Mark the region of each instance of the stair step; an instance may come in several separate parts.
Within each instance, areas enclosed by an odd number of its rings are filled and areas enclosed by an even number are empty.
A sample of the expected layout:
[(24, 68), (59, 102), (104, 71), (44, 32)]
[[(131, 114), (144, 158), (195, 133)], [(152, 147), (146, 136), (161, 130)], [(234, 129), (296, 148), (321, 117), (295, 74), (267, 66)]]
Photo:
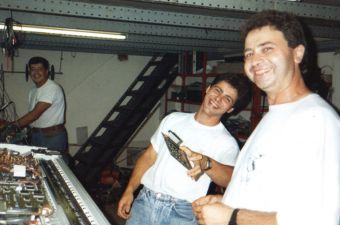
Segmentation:
[[(175, 79), (177, 75), (172, 72), (172, 68), (177, 64), (177, 54), (166, 54), (160, 62), (157, 57), (153, 57), (114, 106), (105, 118), (95, 130), (95, 131), (76, 155), (74, 159), (80, 161), (76, 166), (76, 170), (84, 179), (86, 183), (94, 182), (99, 176), (100, 169), (108, 165), (124, 146), (134, 132), (141, 124), (155, 105), (164, 94), (166, 90)], [(159, 85), (163, 82), (166, 84), (159, 89)], [(157, 66), (151, 71), (150, 66)], [(95, 166), (95, 170), (92, 168)]]
[(116, 120), (111, 120), (113, 121), (106, 121), (102, 123), (102, 126), (106, 128), (118, 129), (119, 128), (124, 125), (122, 124), (118, 124)]
[(135, 89), (137, 90), (128, 91), (126, 94), (129, 96), (135, 96), (139, 94), (140, 94), (140, 89)]
[(150, 67), (151, 66), (158, 66), (159, 65), (161, 61), (154, 61), (150, 62), (146, 65)]
[(133, 111), (135, 108), (130, 105), (129, 106), (125, 105), (121, 106), (119, 106), (114, 109), (114, 111), (119, 112), (126, 113), (130, 111)]
[(125, 94), (129, 95), (127, 96), (135, 97), (139, 97), (144, 94), (149, 94), (151, 90), (149, 89), (151, 88), (147, 88), (143, 87), (145, 88), (141, 88), (137, 90), (131, 91)]
[(95, 158), (97, 158), (96, 156), (100, 157), (100, 152), (98, 151), (94, 152), (96, 151), (91, 151), (87, 152), (84, 152), (77, 158), (77, 162), (78, 161), (83, 164), (89, 165), (93, 164)]
[(148, 75), (150, 76), (143, 76), (136, 78), (140, 81), (148, 82), (152, 81), (156, 81), (155, 80), (160, 78), (162, 76), (152, 76)]
[(90, 143), (91, 143), (93, 147), (104, 147), (107, 142), (102, 136), (96, 136), (98, 137), (93, 137), (90, 139)]
[(113, 130), (118, 129), (125, 128), (123, 129), (128, 129), (132, 127), (133, 127), (133, 125), (129, 125), (126, 121), (122, 119), (123, 120), (117, 120), (105, 121), (102, 125), (103, 127), (113, 129)]

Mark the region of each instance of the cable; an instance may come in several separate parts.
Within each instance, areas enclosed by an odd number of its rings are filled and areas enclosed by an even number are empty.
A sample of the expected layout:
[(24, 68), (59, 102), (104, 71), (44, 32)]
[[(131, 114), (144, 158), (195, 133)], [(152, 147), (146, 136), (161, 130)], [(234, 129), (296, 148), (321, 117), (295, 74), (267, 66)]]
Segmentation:
[(1, 111), (5, 110), (9, 105), (13, 103), (13, 101), (9, 101), (11, 102), (8, 102), (1, 107), (0, 110)]

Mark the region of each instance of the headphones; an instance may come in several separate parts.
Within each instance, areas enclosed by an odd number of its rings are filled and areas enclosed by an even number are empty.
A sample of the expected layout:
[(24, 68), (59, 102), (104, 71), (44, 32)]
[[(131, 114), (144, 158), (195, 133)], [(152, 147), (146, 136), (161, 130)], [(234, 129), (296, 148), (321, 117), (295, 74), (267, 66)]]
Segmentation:
[[(55, 74), (54, 64), (53, 66), (52, 64), (48, 70), (48, 74), (51, 80), (54, 80)], [(27, 83), (30, 75), (30, 70), (28, 64), (26, 64), (25, 73), (25, 77)]]

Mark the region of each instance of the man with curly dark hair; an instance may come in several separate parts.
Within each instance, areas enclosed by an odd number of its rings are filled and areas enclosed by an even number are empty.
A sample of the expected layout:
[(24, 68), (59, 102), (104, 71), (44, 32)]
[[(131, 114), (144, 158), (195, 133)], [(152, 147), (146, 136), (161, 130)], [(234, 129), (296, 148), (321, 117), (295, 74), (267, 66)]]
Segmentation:
[[(174, 112), (165, 117), (150, 140), (150, 145), (142, 154), (137, 161), (128, 184), (118, 204), (118, 215), (127, 220), (127, 225), (177, 225), (181, 224), (196, 225), (197, 221), (193, 213), (191, 203), (196, 199), (206, 195), (211, 181), (223, 187), (227, 187), (239, 149), (236, 141), (220, 121), (222, 116), (247, 105), (250, 99), (251, 81), (244, 75), (228, 73), (218, 76), (206, 90), (205, 97), (196, 113)], [(177, 161), (178, 157), (173, 157), (163, 135), (163, 134), (176, 136), (183, 141), (180, 147), (188, 156), (188, 160), (194, 162), (192, 168), (183, 166), (181, 160)], [(134, 201), (134, 193), (141, 183), (144, 186)]]
[(244, 70), (250, 80), (266, 93), (269, 105), (269, 110), (253, 132), (243, 147), (237, 160), (231, 180), (224, 196), (209, 196), (198, 199), (193, 204), (194, 212), (200, 224), (259, 225), (339, 225), (340, 199), (340, 123), (339, 116), (331, 106), (318, 95), (311, 92), (304, 82), (300, 66), (305, 56), (306, 43), (303, 27), (295, 16), (289, 13), (270, 10), (255, 14), (245, 26), (244, 33), (245, 44), (244, 53)]

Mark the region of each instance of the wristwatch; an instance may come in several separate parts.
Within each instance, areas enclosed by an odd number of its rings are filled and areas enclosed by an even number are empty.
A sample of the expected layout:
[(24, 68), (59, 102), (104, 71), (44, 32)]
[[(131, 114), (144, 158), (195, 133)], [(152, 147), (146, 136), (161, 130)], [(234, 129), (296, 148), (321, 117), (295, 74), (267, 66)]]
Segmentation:
[(202, 170), (206, 171), (210, 170), (212, 168), (211, 161), (209, 157), (206, 157), (207, 159), (206, 167)]

